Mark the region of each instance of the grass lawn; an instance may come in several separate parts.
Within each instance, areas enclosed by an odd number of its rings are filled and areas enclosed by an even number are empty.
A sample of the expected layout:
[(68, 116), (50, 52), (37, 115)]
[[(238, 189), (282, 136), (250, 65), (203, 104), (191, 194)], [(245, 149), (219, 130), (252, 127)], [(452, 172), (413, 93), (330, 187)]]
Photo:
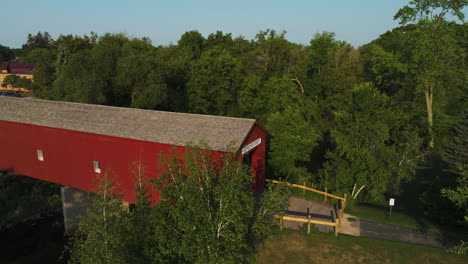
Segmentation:
[(392, 210), (392, 216), (389, 215), (389, 208), (382, 205), (374, 204), (358, 204), (360, 205), (351, 206), (346, 208), (345, 212), (352, 215), (365, 219), (381, 223), (393, 224), (398, 225), (414, 228), (423, 229), (433, 231), (441, 231), (438, 227), (427, 220), (422, 216), (418, 217), (409, 215), (399, 210), (394, 207)]
[(367, 264), (378, 263), (451, 263), (455, 264), (468, 263), (468, 256), (459, 256), (447, 253), (445, 250), (441, 249), (374, 239), (341, 235), (337, 238), (329, 234), (312, 233), (310, 236), (298, 231), (285, 230), (276, 234), (266, 241), (264, 246), (260, 250), (258, 255), (257, 262), (261, 264), (265, 263), (295, 263), (299, 264), (304, 263), (319, 263), (323, 264), (350, 263), (365, 263)]

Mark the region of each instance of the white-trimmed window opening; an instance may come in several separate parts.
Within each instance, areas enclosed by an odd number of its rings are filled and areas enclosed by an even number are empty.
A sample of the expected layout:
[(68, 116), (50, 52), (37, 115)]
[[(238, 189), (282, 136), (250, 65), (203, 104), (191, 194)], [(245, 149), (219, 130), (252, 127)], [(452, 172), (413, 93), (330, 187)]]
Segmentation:
[(43, 152), (42, 150), (37, 150), (37, 157), (39, 161), (44, 161), (44, 157)]
[(101, 170), (99, 161), (93, 161), (94, 168), (94, 172), (97, 173), (101, 173)]

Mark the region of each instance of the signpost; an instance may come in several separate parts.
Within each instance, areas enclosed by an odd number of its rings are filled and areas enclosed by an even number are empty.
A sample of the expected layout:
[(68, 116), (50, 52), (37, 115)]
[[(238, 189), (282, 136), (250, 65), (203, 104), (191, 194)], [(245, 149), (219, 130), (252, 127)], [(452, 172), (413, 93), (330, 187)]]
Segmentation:
[(261, 144), (261, 138), (259, 138), (249, 144), (242, 148), (242, 155), (243, 155), (251, 150)]
[(390, 209), (390, 213), (389, 213), (391, 217), (392, 210), (392, 206), (393, 207), (395, 203), (395, 199), (394, 198), (390, 198), (389, 201)]

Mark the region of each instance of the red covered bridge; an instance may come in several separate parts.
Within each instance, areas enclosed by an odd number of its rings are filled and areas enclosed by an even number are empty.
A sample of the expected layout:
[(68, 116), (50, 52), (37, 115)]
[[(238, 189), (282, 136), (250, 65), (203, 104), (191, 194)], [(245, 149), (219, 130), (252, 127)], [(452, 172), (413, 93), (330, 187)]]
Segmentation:
[[(206, 140), (214, 152), (227, 152), (230, 143), (234, 143), (234, 149), (251, 165), (254, 176), (253, 185), (255, 190), (260, 191), (264, 188), (266, 140), (267, 131), (253, 119), (248, 119), (156, 111), (33, 99), (0, 97), (0, 170), (9, 171), (19, 174), (68, 186), (87, 191), (94, 191), (93, 178), (98, 173), (109, 172), (124, 190), (124, 200), (134, 202), (134, 179), (131, 170), (132, 164), (139, 163), (145, 168), (145, 174), (150, 177), (156, 177), (160, 173), (157, 162), (159, 153), (168, 151), (174, 145), (183, 149), (188, 142), (197, 143), (201, 140)], [(155, 194), (155, 200), (159, 200), (159, 193)]]

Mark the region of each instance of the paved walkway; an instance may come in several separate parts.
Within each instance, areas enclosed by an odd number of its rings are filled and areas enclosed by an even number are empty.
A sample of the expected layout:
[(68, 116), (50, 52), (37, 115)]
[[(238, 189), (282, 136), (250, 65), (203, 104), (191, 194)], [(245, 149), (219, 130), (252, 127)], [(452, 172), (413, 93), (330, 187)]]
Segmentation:
[[(301, 218), (307, 219), (308, 212), (310, 214), (312, 220), (317, 220), (327, 222), (334, 223), (336, 218), (336, 212), (335, 208), (331, 205), (327, 204), (314, 200), (310, 200), (302, 197), (290, 196), (289, 198), (290, 206), (288, 210), (285, 215), (290, 217)], [(294, 229), (296, 230), (308, 224), (299, 222), (285, 220), (284, 223), (284, 228)], [(320, 232), (334, 232), (334, 227), (330, 226), (320, 225), (314, 225)]]
[[(441, 248), (448, 248), (458, 244), (462, 240), (468, 241), (468, 236), (457, 236), (417, 229), (410, 228), (397, 225), (379, 223), (359, 218), (348, 214), (344, 214), (339, 232), (344, 234), (401, 242)], [(301, 197), (289, 196), (290, 206), (286, 214), (288, 216), (307, 219), (307, 213), (309, 212), (312, 219), (329, 222), (334, 222), (336, 218), (336, 209), (331, 205), (313, 200), (309, 200)], [(292, 221), (284, 221), (284, 227), (291, 229), (299, 229), (307, 223), (294, 222)], [(321, 232), (334, 232), (334, 227), (321, 225), (314, 225)], [(352, 217), (352, 221), (348, 220)]]

